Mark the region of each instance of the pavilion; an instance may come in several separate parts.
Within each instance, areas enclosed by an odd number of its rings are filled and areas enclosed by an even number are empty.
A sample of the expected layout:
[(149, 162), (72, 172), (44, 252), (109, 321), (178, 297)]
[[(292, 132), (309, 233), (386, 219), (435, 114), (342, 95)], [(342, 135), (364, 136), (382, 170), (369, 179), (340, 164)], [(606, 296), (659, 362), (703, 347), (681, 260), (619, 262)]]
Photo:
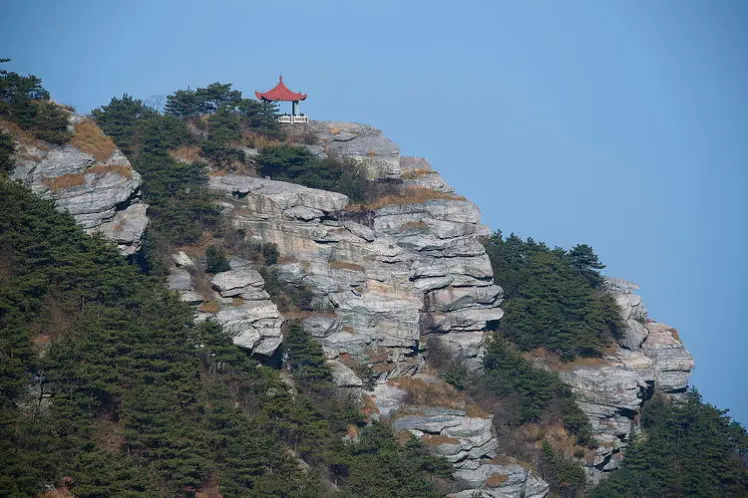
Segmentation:
[(308, 116), (303, 114), (297, 115), (296, 113), (299, 102), (307, 99), (307, 94), (294, 92), (287, 88), (283, 82), (283, 78), (281, 74), (278, 84), (270, 90), (265, 92), (261, 92), (255, 91), (256, 97), (260, 100), (268, 102), (292, 102), (292, 112), (290, 116), (288, 114), (279, 116), (279, 122), (284, 123), (308, 123)]

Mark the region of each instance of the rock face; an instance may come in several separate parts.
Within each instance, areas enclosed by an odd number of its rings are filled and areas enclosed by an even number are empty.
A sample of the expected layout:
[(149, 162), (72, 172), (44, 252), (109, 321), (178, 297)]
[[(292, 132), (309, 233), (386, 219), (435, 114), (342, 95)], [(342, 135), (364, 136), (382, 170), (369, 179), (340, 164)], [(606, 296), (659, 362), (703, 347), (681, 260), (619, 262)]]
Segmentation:
[(624, 323), (624, 333), (619, 341), (620, 347), (616, 352), (607, 355), (597, 364), (579, 364), (558, 372), (562, 380), (569, 385), (577, 396), (580, 407), (589, 417), (599, 447), (585, 459), (588, 477), (592, 483), (598, 482), (605, 473), (617, 469), (622, 459), (625, 449), (638, 427), (638, 415), (642, 404), (657, 390), (677, 399), (686, 391), (690, 372), (694, 367), (693, 358), (680, 341), (675, 330), (668, 326), (650, 321), (640, 296), (632, 293), (639, 288), (634, 284), (618, 279), (606, 278), (603, 289), (612, 294), (621, 309), (621, 317)]
[[(303, 131), (316, 145), (306, 147), (316, 155), (342, 158), (366, 168), (368, 179), (400, 182), (411, 191), (432, 194), (378, 205), (367, 211), (351, 210), (345, 195), (272, 180), (233, 175), (211, 177), (210, 186), (225, 195), (222, 203), (236, 228), (242, 229), (250, 241), (277, 244), (281, 263), (277, 265), (277, 277), (290, 284), (309, 288), (321, 313), (305, 318), (302, 326), (321, 344), (338, 385), (360, 390), (365, 382), (351, 369), (349, 361), (368, 363), (378, 378), (373, 394), (381, 417), (392, 417), (396, 430), (407, 431), (422, 439), (435, 452), (455, 464), (455, 476), (468, 488), (451, 496), (540, 497), (548, 494), (548, 485), (516, 462), (493, 458), (500, 454), (490, 416), (476, 415), (451, 406), (404, 407), (401, 392), (387, 381), (403, 375), (420, 376), (431, 345), (440, 344), (472, 368), (480, 368), (487, 328), (502, 318), (502, 288), (493, 281), (493, 271), (481, 241), (490, 233), (480, 222), (480, 212), (474, 204), (454, 195), (452, 189), (422, 158), (400, 157), (398, 147), (374, 128), (353, 123), (311, 122)], [(558, 373), (577, 395), (580, 405), (590, 420), (600, 447), (584, 457), (589, 479), (593, 483), (618, 466), (637, 426), (640, 406), (656, 389), (677, 397), (686, 389), (693, 360), (670, 327), (649, 321), (641, 297), (633, 293), (638, 287), (622, 280), (606, 279), (604, 287), (620, 305), (624, 329), (618, 349), (597, 362), (572, 364)], [(256, 276), (248, 273), (219, 276), (212, 282), (222, 302), (240, 296), (257, 296)], [(223, 314), (216, 317), (223, 324), (236, 323), (238, 311)], [(257, 347), (258, 334), (252, 333), (246, 347)]]
[[(139, 188), (142, 182), (140, 175), (132, 168), (128, 160), (92, 122), (80, 116), (70, 115), (69, 126), (74, 135), (70, 144), (58, 146), (39, 141), (18, 140), (16, 144), (15, 169), (10, 177), (25, 182), (37, 193), (55, 200), (59, 209), (70, 213), (80, 225), (90, 233), (99, 232), (116, 243), (124, 255), (131, 255), (140, 248), (141, 238), (148, 223), (146, 212), (148, 206), (139, 201)], [(85, 139), (77, 138), (85, 134)]]
[(288, 262), (279, 265), (279, 277), (291, 284), (308, 286), (316, 296), (320, 307), (334, 310), (340, 325), (316, 333), (329, 359), (335, 359), (344, 352), (366, 361), (386, 353), (379, 368), (383, 376), (418, 372), (428, 335), (440, 340), (456, 354), (477, 365), (482, 351), (486, 323), (501, 319), (501, 288), (493, 284), (493, 270), (479, 238), (489, 232), (480, 222), (480, 212), (472, 203), (457, 198), (437, 199), (382, 207), (364, 214), (345, 212), (348, 201), (345, 195), (272, 180), (233, 175), (211, 177), (211, 187), (226, 194), (227, 205), (234, 225), (256, 241), (276, 244), (282, 258)]
[[(531, 471), (506, 458), (497, 459), (499, 447), (491, 415), (467, 408), (456, 408), (432, 406), (404, 406), (405, 392), (391, 383), (383, 383), (376, 386), (372, 395), (381, 416), (392, 419), (393, 429), (397, 432), (406, 431), (422, 441), (433, 453), (447, 459), (455, 468), (454, 476), (465, 490), (448, 496), (455, 497), (471, 497), (478, 493), (482, 496), (503, 498), (526, 497), (541, 498), (547, 496), (549, 486)], [(419, 374), (415, 378), (428, 383), (442, 382), (438, 379)]]
[(400, 178), (401, 173), (399, 147), (393, 142), (384, 136), (381, 131), (370, 126), (353, 123), (310, 121), (309, 126), (310, 130), (322, 146), (322, 149), (313, 148), (309, 149), (319, 156), (323, 154), (345, 159), (350, 159), (365, 166), (367, 175), (370, 179), (391, 178)]

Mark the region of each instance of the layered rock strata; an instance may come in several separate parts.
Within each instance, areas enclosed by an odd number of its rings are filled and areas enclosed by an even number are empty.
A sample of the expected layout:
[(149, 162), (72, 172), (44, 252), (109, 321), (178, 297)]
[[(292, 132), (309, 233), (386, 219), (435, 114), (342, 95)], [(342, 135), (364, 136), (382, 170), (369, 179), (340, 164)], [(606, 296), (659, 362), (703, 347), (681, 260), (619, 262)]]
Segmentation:
[(479, 238), (488, 232), (479, 222), (480, 212), (472, 203), (457, 199), (439, 199), (385, 206), (365, 214), (345, 212), (348, 201), (345, 195), (272, 180), (233, 175), (211, 177), (210, 187), (227, 194), (226, 201), (233, 224), (259, 243), (276, 243), (283, 263), (278, 266), (278, 276), (290, 284), (309, 287), (316, 296), (318, 307), (335, 312), (338, 321), (316, 334), (330, 360), (346, 353), (367, 361), (385, 354), (380, 370), (383, 376), (417, 372), (422, 359), (418, 354), (424, 347), (423, 340), (431, 333), (455, 352), (474, 364), (481, 354), (487, 322), (501, 319), (501, 288), (493, 284), (493, 270)]
[(669, 326), (651, 321), (640, 296), (634, 293), (638, 286), (620, 279), (606, 278), (603, 288), (614, 297), (621, 310), (621, 316), (624, 326), (618, 349), (598, 362), (579, 362), (557, 371), (562, 380), (570, 386), (576, 395), (580, 406), (589, 418), (599, 447), (586, 456), (585, 463), (590, 482), (598, 482), (605, 473), (616, 469), (622, 460), (625, 449), (638, 429), (639, 412), (642, 404), (657, 390), (678, 400), (687, 391), (689, 375), (694, 366), (693, 358), (680, 341), (676, 330)]
[[(455, 468), (453, 476), (464, 489), (448, 496), (457, 498), (479, 496), (498, 498), (514, 498), (525, 497), (542, 498), (547, 496), (549, 486), (530, 470), (505, 457), (498, 457), (499, 447), (491, 415), (468, 407), (412, 406), (403, 404), (407, 396), (404, 391), (391, 383), (381, 383), (376, 386), (372, 394), (381, 417), (391, 418), (393, 429), (397, 432), (407, 432), (419, 439), (434, 453), (452, 463)], [(415, 378), (426, 383), (436, 383), (443, 382), (438, 379), (418, 374)]]
[(269, 356), (276, 352), (282, 341), (282, 328), (284, 318), (264, 288), (264, 279), (248, 262), (239, 258), (232, 258), (230, 262), (231, 270), (215, 274), (210, 280), (211, 288), (210, 295), (204, 296), (195, 290), (195, 276), (197, 265), (186, 253), (180, 252), (171, 256), (176, 265), (171, 268), (167, 283), (169, 289), (179, 292), (181, 300), (197, 306), (207, 300), (215, 304), (215, 309), (199, 308), (198, 320), (215, 320), (232, 338), (233, 343), (255, 354)]
[[(70, 213), (80, 225), (90, 233), (98, 232), (117, 243), (121, 252), (126, 255), (134, 254), (140, 247), (142, 236), (148, 224), (146, 212), (148, 206), (139, 200), (139, 189), (142, 183), (141, 177), (132, 167), (129, 161), (99, 129), (92, 121), (72, 113), (69, 118), (69, 127), (74, 136), (71, 143), (59, 146), (26, 137), (16, 136), (15, 168), (10, 178), (22, 181), (42, 196), (54, 199), (59, 209)], [(85, 139), (75, 138), (85, 134)]]

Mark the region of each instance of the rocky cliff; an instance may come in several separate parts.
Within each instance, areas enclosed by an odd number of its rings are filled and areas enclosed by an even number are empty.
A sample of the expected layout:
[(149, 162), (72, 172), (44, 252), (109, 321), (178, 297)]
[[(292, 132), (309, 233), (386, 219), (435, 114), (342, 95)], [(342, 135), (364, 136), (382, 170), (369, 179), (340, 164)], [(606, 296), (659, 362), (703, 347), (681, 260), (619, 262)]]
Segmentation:
[(91, 120), (71, 113), (68, 118), (72, 139), (68, 144), (58, 146), (34, 139), (9, 123), (0, 123), (0, 128), (13, 136), (16, 142), (15, 165), (11, 178), (27, 183), (36, 193), (54, 199), (59, 209), (69, 212), (81, 226), (91, 233), (98, 232), (117, 243), (122, 253), (126, 255), (132, 254), (140, 248), (141, 238), (148, 224), (146, 213), (148, 206), (139, 200), (139, 189), (142, 183), (140, 175), (134, 170), (128, 160), (113, 143)]
[[(212, 174), (209, 185), (219, 196), (225, 215), (250, 244), (274, 244), (280, 253), (276, 276), (286, 283), (312, 290), (316, 312), (303, 317), (303, 326), (322, 346), (337, 384), (371, 400), (373, 416), (392, 420), (395, 430), (413, 434), (454, 465), (455, 475), (465, 489), (451, 496), (546, 497), (549, 486), (530, 469), (502, 453), (490, 415), (475, 408), (426, 369), (425, 358), (437, 344), (473, 369), (480, 368), (487, 332), (503, 315), (501, 282), (494, 282), (492, 266), (481, 242), (490, 232), (481, 222), (478, 207), (458, 195), (423, 158), (401, 157), (398, 147), (378, 130), (360, 124), (316, 122), (293, 128), (315, 155), (340, 157), (364, 168), (369, 180), (398, 183), (405, 195), (386, 196), (369, 206), (353, 205), (344, 194), (238, 174)], [(656, 388), (677, 398), (686, 388), (694, 361), (672, 328), (650, 320), (634, 284), (607, 278), (604, 291), (611, 293), (620, 307), (625, 328), (620, 344), (599, 361), (557, 365), (537, 360), (541, 364), (556, 371), (574, 391), (593, 428), (599, 447), (583, 459), (591, 482), (617, 467), (637, 429), (639, 408)], [(12, 177), (26, 182), (41, 194), (55, 199), (60, 209), (68, 210), (83, 227), (115, 240), (125, 255), (136, 252), (147, 224), (146, 205), (139, 201), (140, 176), (114, 145), (89, 120), (71, 114), (72, 143), (58, 147), (17, 136), (16, 167)], [(198, 320), (213, 319), (231, 333), (237, 345), (261, 356), (272, 356), (281, 343), (284, 318), (264, 288), (265, 280), (251, 262), (235, 257), (229, 259), (230, 270), (211, 276), (207, 286), (199, 289), (200, 263), (185, 252), (176, 252), (167, 285), (185, 301), (199, 307)], [(366, 364), (374, 378), (365, 380), (356, 373)]]
[(690, 372), (694, 367), (693, 358), (681, 342), (675, 329), (651, 320), (640, 296), (634, 293), (638, 286), (620, 279), (606, 278), (604, 285), (605, 291), (612, 294), (620, 308), (624, 327), (624, 332), (615, 351), (605, 355), (601, 361), (588, 364), (580, 362), (558, 370), (561, 379), (570, 386), (577, 396), (579, 404), (591, 422), (599, 447), (585, 458), (586, 471), (591, 482), (597, 483), (605, 472), (617, 469), (622, 459), (625, 448), (636, 433), (641, 405), (651, 396), (655, 389), (677, 399), (681, 397), (687, 389)]

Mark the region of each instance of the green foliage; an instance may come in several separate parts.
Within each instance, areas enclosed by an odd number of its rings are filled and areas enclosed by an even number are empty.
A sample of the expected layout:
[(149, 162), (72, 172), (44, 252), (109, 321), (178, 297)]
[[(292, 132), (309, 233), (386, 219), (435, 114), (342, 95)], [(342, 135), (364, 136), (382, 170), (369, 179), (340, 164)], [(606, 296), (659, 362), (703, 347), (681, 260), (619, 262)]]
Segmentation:
[[(29, 131), (37, 138), (56, 144), (63, 144), (70, 140), (71, 136), (67, 129), (67, 113), (49, 100), (50, 96), (47, 90), (43, 88), (41, 79), (33, 75), (25, 76), (5, 70), (0, 70), (0, 117), (8, 119), (18, 124), (21, 129)], [(0, 63), (9, 61), (9, 59), (1, 59)]]
[(446, 460), (432, 456), (428, 452), (419, 442), (413, 439), (403, 445), (394, 442), (389, 426), (375, 423), (361, 431), (357, 441), (350, 443), (338, 443), (331, 461), (331, 465), (333, 481), (342, 484), (340, 497), (394, 498), (399, 497), (437, 497), (441, 495), (435, 491), (430, 475), (446, 478), (453, 470)]
[(230, 270), (230, 267), (224, 252), (219, 246), (211, 245), (206, 250), (206, 270), (210, 273), (217, 273)]
[(111, 137), (124, 154), (129, 158), (133, 158), (138, 150), (140, 141), (138, 123), (146, 119), (156, 117), (156, 112), (147, 106), (140, 100), (125, 94), (120, 98), (112, 98), (109, 104), (93, 110), (92, 115), (103, 132)]
[(720, 410), (702, 401), (701, 397), (695, 390), (688, 393), (684, 403), (671, 403), (657, 396), (645, 404), (642, 413), (642, 423), (647, 435), (628, 448), (622, 468), (591, 491), (590, 496), (596, 498), (612, 496), (629, 497), (649, 496), (728, 497), (748, 496), (748, 476), (745, 463), (741, 461), (741, 452), (745, 452), (748, 447), (748, 434), (743, 426), (729, 418), (726, 410)]
[(223, 84), (216, 82), (204, 88), (180, 90), (168, 96), (164, 111), (166, 115), (181, 118), (194, 118), (204, 114), (214, 114), (209, 121), (211, 137), (207, 140), (217, 146), (238, 138), (237, 132), (243, 127), (270, 137), (281, 138), (280, 126), (277, 120), (278, 114), (278, 108), (276, 104), (257, 101), (243, 98), (241, 91), (233, 90), (231, 84)]
[(12, 137), (4, 132), (0, 131), (0, 175), (9, 173), (13, 168), (14, 141)]
[(602, 279), (596, 269), (603, 268), (591, 248), (586, 245), (575, 246), (570, 253), (558, 248), (552, 250), (542, 243), (537, 243), (531, 239), (524, 241), (513, 234), (504, 239), (500, 231), (488, 240), (486, 248), (494, 269), (496, 282), (500, 282), (505, 292), (505, 317), (500, 324), (505, 336), (524, 350), (542, 347), (560, 355), (564, 360), (571, 360), (578, 356), (598, 356), (611, 340), (619, 335), (621, 327), (619, 311), (609, 294), (595, 290)]
[[(19, 185), (0, 181), (0, 224), (0, 276), (0, 416), (0, 487), (6, 496), (33, 496), (65, 475), (73, 478), (75, 496), (175, 496), (196, 488), (211, 475), (219, 475), (224, 496), (288, 496), (319, 495), (313, 475), (304, 475), (287, 452), (283, 437), (288, 426), (305, 435), (306, 446), (311, 447), (317, 425), (304, 416), (311, 408), (299, 409), (274, 371), (259, 366), (232, 344), (214, 323), (192, 324), (192, 310), (167, 291), (162, 282), (138, 273), (108, 241), (86, 235), (67, 214), (57, 213), (51, 201), (43, 200)], [(41, 335), (52, 339), (41, 357), (32, 342)], [(47, 409), (36, 392), (52, 393), (52, 403)], [(330, 429), (327, 441), (341, 436)]]
[(263, 176), (269, 176), (273, 179), (301, 184), (309, 187), (338, 192), (346, 194), (354, 202), (364, 202), (367, 183), (364, 172), (353, 163), (340, 163), (332, 159), (319, 160), (308, 150), (302, 147), (283, 145), (263, 148), (257, 159), (259, 166), (258, 173)]
[(451, 363), (441, 376), (448, 383), (459, 390), (464, 390), (469, 378), (469, 373), (464, 363), (455, 361)]
[(540, 471), (543, 478), (551, 486), (551, 490), (561, 497), (569, 497), (580, 496), (584, 488), (586, 480), (584, 471), (580, 464), (574, 461), (565, 459), (562, 454), (555, 451), (547, 441), (543, 441), (540, 465)]
[(295, 286), (287, 283), (279, 279), (275, 268), (261, 268), (260, 272), (265, 282), (264, 289), (270, 295), (272, 300), (278, 307), (281, 312), (291, 311), (295, 308), (304, 311), (314, 311), (313, 300), (314, 296), (311, 291), (307, 286)]
[(216, 82), (205, 88), (199, 88), (196, 90), (180, 90), (168, 96), (164, 111), (168, 115), (179, 117), (189, 117), (214, 112), (220, 108), (226, 106), (232, 107), (238, 105), (241, 100), (241, 91), (231, 89), (232, 84), (223, 84)]
[(514, 425), (546, 419), (561, 418), (566, 429), (577, 437), (580, 444), (592, 444), (592, 431), (586, 416), (577, 405), (569, 387), (562, 383), (557, 374), (536, 367), (521, 356), (507, 340), (497, 336), (487, 342), (484, 360), (484, 373), (474, 384), (478, 391), (474, 396), (479, 399), (482, 390), (501, 399), (512, 400), (518, 408), (512, 413), (514, 420), (508, 421)]
[(216, 226), (221, 209), (213, 203), (213, 197), (207, 188), (207, 176), (204, 166), (197, 164), (186, 164), (176, 161), (168, 154), (168, 150), (193, 142), (186, 122), (172, 116), (160, 116), (141, 102), (124, 94), (121, 99), (113, 98), (109, 105), (94, 110), (92, 114), (104, 132), (112, 137), (117, 145), (129, 156), (135, 168), (143, 177), (143, 198), (149, 205), (149, 217), (152, 221), (149, 231), (151, 246), (157, 248), (172, 244), (196, 243), (205, 230)]

